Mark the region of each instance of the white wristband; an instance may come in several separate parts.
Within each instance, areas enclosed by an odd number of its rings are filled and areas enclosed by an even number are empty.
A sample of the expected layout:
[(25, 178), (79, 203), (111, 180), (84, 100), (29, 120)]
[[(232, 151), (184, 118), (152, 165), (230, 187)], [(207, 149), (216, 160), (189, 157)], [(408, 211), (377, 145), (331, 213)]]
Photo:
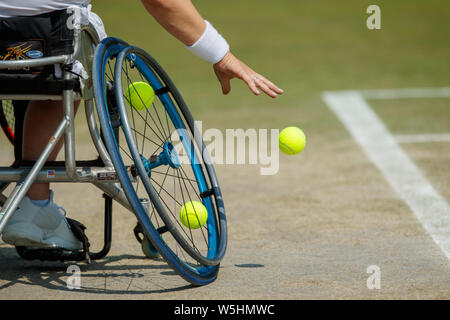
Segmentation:
[(199, 57), (213, 64), (218, 62), (228, 53), (229, 49), (229, 45), (227, 42), (209, 22), (205, 20), (206, 26), (205, 30), (201, 36), (194, 44), (190, 46), (186, 46), (189, 51), (190, 51)]

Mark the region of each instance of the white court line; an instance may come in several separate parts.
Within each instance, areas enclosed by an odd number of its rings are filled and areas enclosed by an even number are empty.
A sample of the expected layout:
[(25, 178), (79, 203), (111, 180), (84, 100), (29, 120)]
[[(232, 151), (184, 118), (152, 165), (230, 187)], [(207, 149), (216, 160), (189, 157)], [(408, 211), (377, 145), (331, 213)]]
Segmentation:
[(394, 135), (394, 136), (398, 143), (420, 143), (441, 142), (450, 142), (450, 134), (396, 134), (398, 135)]
[(382, 122), (361, 95), (355, 91), (346, 91), (344, 92), (325, 92), (322, 97), (328, 106), (344, 124), (353, 137), (399, 195), (407, 204), (435, 242), (450, 260), (450, 208), (448, 204), (433, 187), (410, 158), (404, 152)]
[(366, 99), (397, 99), (420, 98), (446, 98), (450, 97), (450, 87), (444, 87), (440, 88), (413, 88), (391, 89), (379, 89), (363, 90), (357, 91)]

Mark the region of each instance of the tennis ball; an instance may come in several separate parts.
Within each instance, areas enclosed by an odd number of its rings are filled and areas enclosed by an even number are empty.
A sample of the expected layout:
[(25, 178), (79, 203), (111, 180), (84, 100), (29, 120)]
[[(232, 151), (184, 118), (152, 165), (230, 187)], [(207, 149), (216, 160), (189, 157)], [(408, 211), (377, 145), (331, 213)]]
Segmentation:
[(131, 107), (137, 110), (142, 110), (146, 109), (151, 106), (154, 100), (154, 91), (152, 87), (148, 83), (144, 82), (133, 82), (128, 88), (125, 95), (127, 100)]
[(191, 229), (197, 229), (203, 226), (207, 220), (208, 214), (206, 207), (202, 203), (198, 201), (188, 201), (180, 210), (180, 219), (184, 226)]
[(306, 142), (305, 133), (304, 135), (303, 131), (296, 127), (287, 127), (280, 132), (279, 137), (279, 146), (282, 152), (289, 155), (294, 155), (300, 153), (304, 149)]

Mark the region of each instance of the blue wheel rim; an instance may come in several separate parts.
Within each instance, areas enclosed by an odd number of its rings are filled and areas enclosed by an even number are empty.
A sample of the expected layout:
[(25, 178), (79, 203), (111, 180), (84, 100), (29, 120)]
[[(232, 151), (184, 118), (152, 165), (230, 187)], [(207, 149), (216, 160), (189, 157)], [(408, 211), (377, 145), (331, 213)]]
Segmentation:
[[(99, 119), (104, 132), (105, 139), (105, 143), (111, 156), (115, 162), (122, 165), (115, 166), (119, 176), (122, 177), (121, 182), (130, 203), (137, 216), (139, 221), (144, 227), (145, 231), (147, 231), (146, 236), (152, 239), (162, 239), (149, 219), (138, 198), (133, 196), (134, 190), (125, 168), (123, 160), (118, 150), (118, 145), (110, 126), (110, 120), (109, 115), (105, 107), (107, 103), (103, 85), (105, 80), (104, 73), (106, 64), (111, 57), (115, 56), (128, 45), (119, 39), (115, 38), (107, 38), (101, 42), (97, 48), (96, 54), (94, 60), (94, 87), (95, 95), (98, 106)], [(203, 285), (215, 280), (218, 268), (218, 266), (203, 266), (195, 268), (188, 265), (179, 259), (167, 245), (164, 246), (156, 246), (163, 256), (182, 277), (194, 284), (199, 285)], [(213, 251), (207, 255), (214, 254)]]
[[(192, 169), (196, 178), (200, 193), (205, 192), (208, 188), (204, 173), (201, 167), (200, 162), (193, 146), (192, 141), (189, 136), (184, 133), (188, 130), (185, 126), (172, 100), (167, 93), (158, 96), (163, 104), (171, 120), (178, 132), (183, 138), (181, 140), (186, 150), (191, 150), (188, 152)], [(217, 226), (215, 218), (213, 214), (209, 214), (207, 222), (208, 228), (210, 231), (208, 235), (209, 239), (210, 249), (206, 257), (211, 259), (215, 257), (217, 253)], [(138, 68), (143, 74), (147, 81), (149, 81), (152, 87), (157, 90), (163, 88), (163, 86), (158, 78), (139, 57), (137, 57), (135, 63)], [(209, 197), (203, 199), (203, 203), (207, 209), (208, 212), (215, 212), (211, 199)]]

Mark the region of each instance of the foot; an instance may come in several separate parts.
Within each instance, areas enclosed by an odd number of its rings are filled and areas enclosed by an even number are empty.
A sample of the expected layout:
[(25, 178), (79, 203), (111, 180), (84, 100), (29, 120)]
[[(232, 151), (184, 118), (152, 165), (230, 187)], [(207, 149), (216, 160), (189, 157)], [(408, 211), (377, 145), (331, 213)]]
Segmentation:
[(53, 201), (53, 192), (51, 191), (50, 196), (50, 200), (47, 205), (42, 207), (36, 205), (26, 196), (19, 205), (18, 208), (4, 229), (2, 237), (4, 242), (17, 246), (23, 246), (31, 248), (61, 248), (72, 251), (82, 249), (82, 244), (73, 234), (63, 213), (64, 209), (56, 205)]

